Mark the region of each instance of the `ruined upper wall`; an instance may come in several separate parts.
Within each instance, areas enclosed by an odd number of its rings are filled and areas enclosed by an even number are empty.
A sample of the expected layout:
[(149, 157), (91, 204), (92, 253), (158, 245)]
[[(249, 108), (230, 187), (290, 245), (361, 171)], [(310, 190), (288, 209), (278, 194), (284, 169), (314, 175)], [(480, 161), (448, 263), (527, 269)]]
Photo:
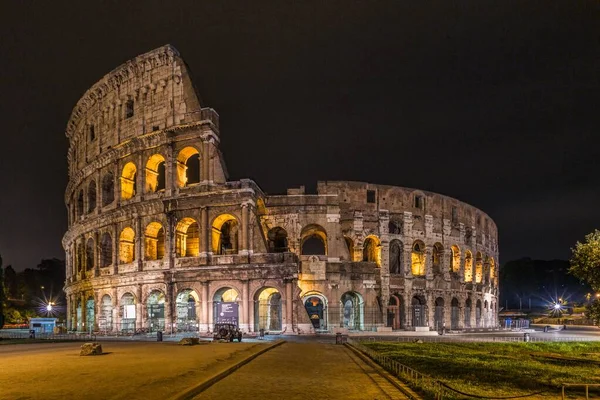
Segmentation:
[[(71, 140), (68, 156), (71, 173), (84, 167), (87, 163), (113, 148), (132, 139), (154, 131), (159, 131), (182, 124), (198, 121), (208, 116), (202, 110), (201, 102), (195, 91), (186, 66), (178, 51), (169, 44), (131, 59), (107, 74), (86, 91), (73, 110), (66, 129), (66, 136)], [(214, 125), (218, 126), (218, 115), (214, 112), (207, 118), (216, 120)]]

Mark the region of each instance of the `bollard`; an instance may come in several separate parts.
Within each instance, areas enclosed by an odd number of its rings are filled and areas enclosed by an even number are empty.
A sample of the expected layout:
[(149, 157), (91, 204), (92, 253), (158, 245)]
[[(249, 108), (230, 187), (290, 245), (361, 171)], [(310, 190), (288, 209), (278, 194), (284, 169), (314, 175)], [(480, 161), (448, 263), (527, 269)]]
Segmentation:
[(336, 344), (342, 344), (342, 334), (338, 332), (337, 334), (336, 332)]
[(30, 330), (29, 333), (29, 338), (31, 339), (35, 339), (35, 330)]
[(259, 331), (259, 337), (262, 339), (264, 339), (265, 333), (265, 329), (261, 328)]
[(163, 332), (161, 331), (157, 331), (157, 340), (158, 342), (162, 342), (163, 340)]
[(528, 333), (524, 333), (524, 342), (530, 342), (531, 338), (530, 339), (530, 334)]

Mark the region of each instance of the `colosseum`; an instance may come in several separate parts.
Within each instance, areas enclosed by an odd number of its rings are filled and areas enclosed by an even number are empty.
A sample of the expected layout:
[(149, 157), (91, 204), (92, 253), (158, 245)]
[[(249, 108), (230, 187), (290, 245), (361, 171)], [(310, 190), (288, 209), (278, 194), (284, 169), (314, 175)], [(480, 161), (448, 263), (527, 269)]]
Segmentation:
[(224, 157), (219, 148), (221, 134), (217, 111), (204, 106), (195, 90), (187, 66), (174, 47), (166, 45), (126, 62), (95, 83), (76, 104), (67, 126), (69, 177), (65, 198), (70, 226), (62, 241), (66, 254), (67, 325), (69, 330), (110, 332), (179, 331), (210, 332), (216, 322), (236, 322), (244, 331), (301, 334), (318, 332), (458, 329), (496, 327), (498, 283), (498, 240), (496, 224), (484, 212), (450, 197), (416, 189), (347, 181), (324, 181), (317, 184), (316, 194), (305, 193), (304, 187), (288, 189), (286, 194), (268, 195), (252, 180), (229, 181)]

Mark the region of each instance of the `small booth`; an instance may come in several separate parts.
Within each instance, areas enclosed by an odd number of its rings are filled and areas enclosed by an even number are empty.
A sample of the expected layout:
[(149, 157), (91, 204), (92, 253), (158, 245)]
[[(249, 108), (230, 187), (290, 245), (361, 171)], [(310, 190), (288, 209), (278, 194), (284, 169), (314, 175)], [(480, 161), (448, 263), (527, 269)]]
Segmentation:
[(50, 334), (54, 333), (56, 325), (57, 318), (31, 318), (29, 322), (29, 326), (30, 332), (33, 331), (37, 334)]

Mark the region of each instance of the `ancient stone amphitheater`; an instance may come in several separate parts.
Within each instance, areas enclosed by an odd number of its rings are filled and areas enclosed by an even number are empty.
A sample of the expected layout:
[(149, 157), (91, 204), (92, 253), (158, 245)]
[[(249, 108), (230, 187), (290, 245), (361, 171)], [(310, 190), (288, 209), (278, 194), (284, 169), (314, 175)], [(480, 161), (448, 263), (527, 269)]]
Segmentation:
[(95, 83), (76, 104), (67, 126), (69, 177), (65, 198), (70, 224), (63, 241), (67, 262), (66, 292), (69, 330), (123, 332), (148, 331), (210, 331), (216, 322), (234, 322), (247, 332), (265, 331), (289, 334), (342, 330), (457, 329), (495, 326), (497, 322), (498, 262), (497, 228), (484, 212), (450, 197), (415, 189), (345, 181), (318, 182), (316, 194), (306, 194), (303, 187), (288, 190), (286, 195), (268, 195), (252, 180), (229, 181), (224, 158), (220, 151), (219, 115), (200, 101), (184, 61), (173, 46), (163, 46), (126, 62)]

